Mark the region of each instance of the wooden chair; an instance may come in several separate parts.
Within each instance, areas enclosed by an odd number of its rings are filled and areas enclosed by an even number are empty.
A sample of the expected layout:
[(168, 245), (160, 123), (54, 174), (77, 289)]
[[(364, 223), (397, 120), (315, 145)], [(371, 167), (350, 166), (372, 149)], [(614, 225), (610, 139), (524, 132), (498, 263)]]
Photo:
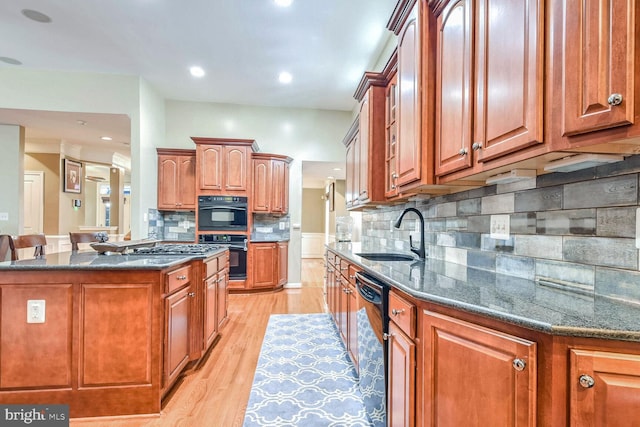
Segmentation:
[(46, 238), (44, 234), (32, 234), (30, 235), (24, 235), (13, 237), (9, 242), (12, 255), (11, 256), (12, 261), (18, 260), (18, 250), (21, 249), (32, 247), (34, 248), (34, 257), (45, 256)]
[(12, 246), (12, 237), (9, 235), (0, 235), (0, 262), (7, 261), (9, 257), (10, 250)]
[(104, 233), (98, 232), (76, 232), (78, 233), (69, 232), (69, 235), (72, 247), (71, 246), (72, 251), (78, 251), (79, 249), (78, 243), (82, 243), (97, 242), (104, 241)]

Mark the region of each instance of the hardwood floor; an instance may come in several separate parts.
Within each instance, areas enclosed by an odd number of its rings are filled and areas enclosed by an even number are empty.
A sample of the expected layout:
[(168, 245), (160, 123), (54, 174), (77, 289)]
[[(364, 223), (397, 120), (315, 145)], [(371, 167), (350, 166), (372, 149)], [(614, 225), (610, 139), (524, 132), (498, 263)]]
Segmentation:
[(70, 425), (76, 427), (180, 427), (229, 427), (242, 426), (244, 415), (263, 338), (270, 314), (320, 313), (325, 311), (323, 291), (324, 267), (322, 259), (302, 259), (302, 287), (269, 294), (230, 295), (228, 311), (229, 321), (223, 329), (219, 340), (199, 369), (186, 375), (163, 404), (163, 410), (159, 416), (133, 416), (81, 419), (72, 419)]

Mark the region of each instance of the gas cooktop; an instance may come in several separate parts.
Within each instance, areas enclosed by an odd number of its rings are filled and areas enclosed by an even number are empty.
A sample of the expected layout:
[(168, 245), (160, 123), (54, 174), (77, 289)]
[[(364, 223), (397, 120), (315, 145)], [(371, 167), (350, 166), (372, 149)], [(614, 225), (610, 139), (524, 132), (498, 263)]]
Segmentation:
[(137, 248), (130, 254), (153, 255), (180, 255), (184, 254), (203, 255), (218, 249), (220, 248), (220, 246), (211, 244), (158, 244), (151, 247)]

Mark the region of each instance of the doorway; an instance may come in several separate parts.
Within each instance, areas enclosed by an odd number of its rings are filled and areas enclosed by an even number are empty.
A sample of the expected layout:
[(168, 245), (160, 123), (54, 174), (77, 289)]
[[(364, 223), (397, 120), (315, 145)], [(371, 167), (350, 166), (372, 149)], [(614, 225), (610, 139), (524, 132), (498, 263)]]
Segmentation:
[(23, 234), (38, 234), (43, 233), (44, 225), (44, 218), (43, 214), (44, 206), (44, 192), (43, 188), (44, 182), (44, 171), (25, 171), (24, 177), (23, 222)]

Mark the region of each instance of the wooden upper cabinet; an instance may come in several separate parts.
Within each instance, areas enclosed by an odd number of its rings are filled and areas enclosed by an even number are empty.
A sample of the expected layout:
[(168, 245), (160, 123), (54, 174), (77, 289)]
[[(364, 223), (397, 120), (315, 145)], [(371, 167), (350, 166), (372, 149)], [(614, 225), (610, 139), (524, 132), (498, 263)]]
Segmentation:
[(288, 212), (289, 165), (292, 160), (290, 157), (279, 155), (263, 153), (253, 153), (252, 157), (253, 165), (253, 200), (252, 205), (253, 212), (260, 213), (268, 213), (284, 215)]
[(398, 69), (397, 74), (398, 96), (398, 174), (397, 183), (401, 186), (419, 180), (422, 175), (422, 152), (423, 146), (421, 136), (420, 79), (421, 73), (420, 34), (418, 9), (420, 2), (416, 3), (398, 35)]
[(385, 91), (386, 81), (380, 73), (365, 72), (354, 96), (360, 102), (359, 117), (348, 133), (343, 142), (347, 148), (347, 207), (351, 208), (363, 206), (384, 201), (384, 181), (385, 149)]
[(385, 92), (385, 180), (385, 198), (390, 199), (398, 196), (398, 180), (397, 125), (397, 100), (398, 96), (397, 79), (397, 74), (394, 73), (386, 87)]
[(563, 72), (564, 103), (562, 135), (569, 136), (634, 123), (634, 102), (635, 45), (638, 41), (635, 28), (636, 0), (614, 0), (592, 1), (565, 0), (565, 9), (563, 38), (564, 42)]
[(569, 426), (574, 427), (593, 426), (606, 427), (638, 425), (638, 408), (640, 408), (640, 355), (606, 352), (587, 349), (572, 349), (568, 352), (570, 356), (569, 383)]
[(424, 426), (457, 426), (478, 425), (478, 421), (487, 426), (501, 426), (536, 427), (537, 344), (533, 342), (434, 312), (424, 311), (422, 315), (423, 327), (421, 340), (424, 364), (422, 407)]
[(249, 190), (249, 180), (251, 176), (251, 152), (258, 150), (254, 140), (207, 138), (191, 137), (196, 144), (196, 174), (198, 178), (198, 194), (246, 195)]
[(196, 204), (196, 156), (194, 150), (167, 149), (157, 149), (158, 155), (158, 210), (195, 210)]
[(543, 133), (544, 18), (543, 1), (517, 2), (506, 0), (452, 0), (437, 10), (436, 119), (436, 173), (440, 176), (476, 165), (542, 142)]

